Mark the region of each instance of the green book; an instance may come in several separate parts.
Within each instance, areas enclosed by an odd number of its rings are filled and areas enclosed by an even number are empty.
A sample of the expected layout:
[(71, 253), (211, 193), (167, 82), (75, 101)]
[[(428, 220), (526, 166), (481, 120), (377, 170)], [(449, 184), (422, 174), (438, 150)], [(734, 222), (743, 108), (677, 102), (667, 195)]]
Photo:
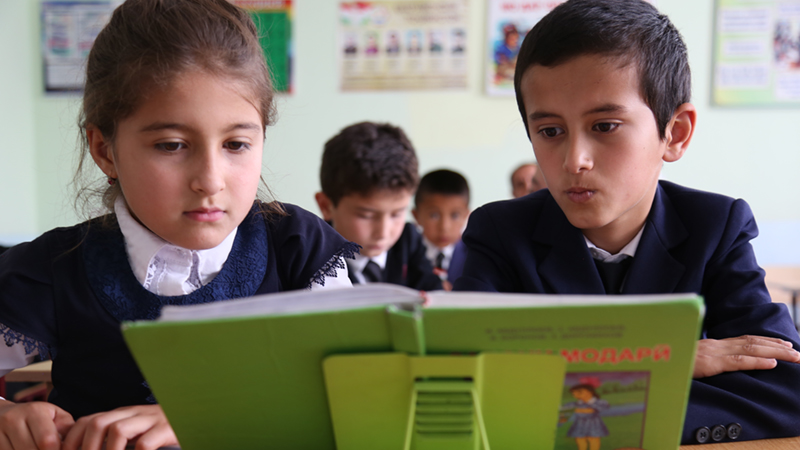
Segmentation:
[(441, 292), (423, 293), (392, 285), (371, 284), (350, 289), (311, 292), (298, 291), (188, 307), (165, 307), (158, 321), (124, 323), (122, 333), (185, 450), (228, 448), (354, 449), (459, 449), (576, 448), (576, 435), (588, 428), (606, 429), (601, 439), (603, 448), (633, 447), (653, 450), (678, 448), (703, 310), (702, 299), (692, 294), (652, 296), (561, 296)]

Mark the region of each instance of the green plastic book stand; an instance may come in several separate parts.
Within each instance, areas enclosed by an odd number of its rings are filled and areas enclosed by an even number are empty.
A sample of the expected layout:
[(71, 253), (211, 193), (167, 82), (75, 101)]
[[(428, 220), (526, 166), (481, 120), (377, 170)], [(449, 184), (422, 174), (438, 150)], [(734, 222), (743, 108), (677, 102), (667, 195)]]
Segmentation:
[(496, 450), (527, 448), (553, 448), (566, 363), (561, 356), (520, 354), (486, 353), (475, 356), (409, 356), (403, 353), (336, 355), (324, 359), (323, 368), (337, 450), (386, 449), (410, 450)]

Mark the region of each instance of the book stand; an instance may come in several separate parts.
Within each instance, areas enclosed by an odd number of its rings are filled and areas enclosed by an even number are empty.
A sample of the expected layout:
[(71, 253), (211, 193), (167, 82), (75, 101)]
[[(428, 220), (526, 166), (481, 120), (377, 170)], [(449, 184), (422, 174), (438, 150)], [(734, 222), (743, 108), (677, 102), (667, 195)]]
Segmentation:
[(523, 354), (489, 353), (460, 356), (410, 356), (404, 353), (381, 353), (377, 354), (334, 355), (323, 360), (323, 368), (337, 450), (350, 450), (379, 448), (405, 450), (492, 450), (553, 447), (563, 386), (566, 363), (560, 356)]

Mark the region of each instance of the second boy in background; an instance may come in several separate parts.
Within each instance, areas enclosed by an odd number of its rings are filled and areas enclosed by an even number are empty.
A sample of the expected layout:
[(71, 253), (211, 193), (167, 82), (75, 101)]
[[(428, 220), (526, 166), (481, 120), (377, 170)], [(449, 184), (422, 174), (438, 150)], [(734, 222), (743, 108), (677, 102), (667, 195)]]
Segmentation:
[(390, 125), (362, 122), (345, 128), (325, 144), (320, 172), (321, 192), (317, 193), (315, 198), (325, 219), (345, 238), (363, 247), (355, 260), (347, 260), (350, 279), (353, 283), (386, 282), (423, 290), (442, 289), (442, 284), (426, 257), (422, 237), (411, 223), (405, 223), (408, 207), (419, 180), (417, 159), (412, 144), (401, 129)]
[(469, 214), (470, 191), (467, 181), (461, 174), (450, 170), (443, 169), (430, 172), (422, 178), (415, 194), (415, 206), (412, 212), (415, 219), (421, 228), (427, 250), (426, 254), (428, 259), (434, 267), (434, 272), (442, 278), (445, 290), (451, 290), (453, 281), (461, 275), (466, 254), (466, 248), (460, 239)]

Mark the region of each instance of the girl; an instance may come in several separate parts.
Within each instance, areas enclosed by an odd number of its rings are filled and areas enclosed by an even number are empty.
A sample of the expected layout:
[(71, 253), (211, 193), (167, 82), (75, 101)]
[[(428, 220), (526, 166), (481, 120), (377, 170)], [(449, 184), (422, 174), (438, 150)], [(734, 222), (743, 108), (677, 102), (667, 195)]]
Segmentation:
[(600, 416), (600, 412), (609, 408), (608, 402), (601, 399), (595, 389), (600, 386), (600, 381), (591, 377), (588, 377), (570, 388), (570, 392), (576, 401), (563, 405), (561, 409), (574, 409), (574, 422), (568, 431), (567, 436), (575, 439), (579, 450), (600, 450), (601, 437), (609, 436), (608, 429)]
[(257, 202), (265, 128), (273, 116), (273, 91), (254, 24), (246, 13), (223, 0), (127, 0), (117, 9), (96, 40), (89, 57), (80, 126), (84, 142), (77, 179), (90, 155), (109, 183), (101, 194), (109, 214), (71, 227), (51, 230), (32, 242), (19, 245), (0, 256), (0, 331), (8, 346), (0, 345), (0, 368), (23, 367), (36, 353), (53, 357), (51, 403), (16, 404), (0, 400), (0, 449), (56, 448), (94, 450), (105, 444), (109, 450), (120, 449), (135, 438), (137, 450), (178, 444), (170, 426), (126, 348), (119, 330), (121, 320), (156, 319), (163, 304), (194, 304), (295, 289), (349, 285), (343, 257), (352, 257), (358, 246), (344, 240), (317, 217), (294, 206)]

